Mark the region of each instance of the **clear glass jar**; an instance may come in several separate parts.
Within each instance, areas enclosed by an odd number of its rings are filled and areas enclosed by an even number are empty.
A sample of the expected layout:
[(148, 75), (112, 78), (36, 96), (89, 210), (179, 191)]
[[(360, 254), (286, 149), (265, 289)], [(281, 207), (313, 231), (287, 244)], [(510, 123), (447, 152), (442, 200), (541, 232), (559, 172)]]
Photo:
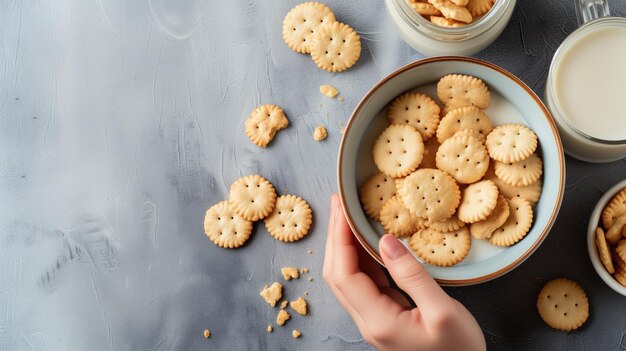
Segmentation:
[(455, 28), (443, 27), (434, 24), (415, 12), (407, 0), (385, 0), (387, 11), (398, 32), (405, 42), (419, 52), (428, 56), (457, 55), (470, 56), (482, 50), (491, 44), (502, 32), (508, 23), (515, 7), (516, 0), (496, 0), (490, 11), (474, 22), (464, 26)]
[(565, 152), (569, 155), (582, 161), (598, 163), (615, 161), (626, 157), (626, 121), (623, 103), (626, 93), (623, 84), (626, 74), (626, 18), (610, 17), (607, 0), (576, 0), (576, 6), (579, 28), (568, 36), (558, 48), (551, 63), (544, 93), (544, 100), (554, 119), (560, 134)]

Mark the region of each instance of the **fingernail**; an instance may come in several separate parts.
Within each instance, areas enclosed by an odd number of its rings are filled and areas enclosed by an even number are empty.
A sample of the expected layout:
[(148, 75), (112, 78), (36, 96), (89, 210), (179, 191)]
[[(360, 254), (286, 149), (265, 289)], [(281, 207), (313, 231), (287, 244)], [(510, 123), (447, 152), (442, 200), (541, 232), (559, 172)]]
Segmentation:
[(381, 248), (384, 253), (388, 257), (393, 260), (397, 259), (403, 256), (408, 253), (406, 247), (396, 238), (392, 235), (388, 234), (381, 239)]

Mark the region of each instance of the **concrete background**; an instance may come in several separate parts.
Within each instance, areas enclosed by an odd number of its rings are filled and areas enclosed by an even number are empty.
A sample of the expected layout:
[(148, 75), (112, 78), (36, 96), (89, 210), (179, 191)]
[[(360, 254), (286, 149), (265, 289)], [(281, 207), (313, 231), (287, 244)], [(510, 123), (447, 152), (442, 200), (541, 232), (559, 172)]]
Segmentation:
[[(362, 36), (363, 52), (355, 68), (335, 75), (317, 69), (309, 56), (294, 53), (281, 41), (281, 20), (297, 1), (35, 0), (0, 0), (0, 350), (368, 350), (353, 322), (334, 299), (321, 276), (329, 197), (336, 189), (335, 165), (341, 130), (357, 102), (374, 83), (398, 67), (421, 58), (397, 37), (380, 1), (327, 1), (339, 20), (351, 24)], [(597, 277), (586, 254), (585, 231), (590, 211), (603, 192), (626, 175), (626, 162), (598, 165), (586, 164), (567, 158), (567, 188), (559, 218), (545, 242), (527, 262), (501, 279), (472, 287), (447, 289), (476, 315), (492, 350), (626, 350), (626, 303)], [(239, 250), (224, 250), (208, 242), (201, 227), (205, 208), (227, 197), (229, 185), (240, 176), (252, 173), (264, 174), (281, 192), (304, 196), (315, 212), (314, 228), (305, 240), (289, 245), (275, 241), (260, 224), (248, 244)], [(506, 31), (494, 44), (476, 56), (512, 71), (541, 95), (552, 55), (563, 39), (577, 27), (572, 0), (519, 1)], [(535, 310), (535, 298), (543, 282), (559, 276), (573, 277), (585, 287), (591, 302), (591, 318), (581, 330), (568, 334), (547, 328)], [(308, 266), (313, 282), (302, 279), (285, 284), (290, 300), (308, 291), (312, 316), (297, 316), (270, 335), (264, 330), (277, 313), (257, 296), (263, 285), (280, 279), (280, 266)], [(270, 102), (284, 107), (291, 124), (263, 151), (245, 137), (242, 125), (253, 107)], [(333, 84), (346, 100), (330, 100), (318, 93), (320, 84)], [(321, 124), (328, 126), (329, 138), (320, 144), (312, 140), (312, 129)], [(611, 1), (615, 15), (626, 15), (626, 2)], [(290, 334), (294, 327), (304, 334), (295, 341)], [(214, 333), (208, 341), (201, 334), (206, 327)]]

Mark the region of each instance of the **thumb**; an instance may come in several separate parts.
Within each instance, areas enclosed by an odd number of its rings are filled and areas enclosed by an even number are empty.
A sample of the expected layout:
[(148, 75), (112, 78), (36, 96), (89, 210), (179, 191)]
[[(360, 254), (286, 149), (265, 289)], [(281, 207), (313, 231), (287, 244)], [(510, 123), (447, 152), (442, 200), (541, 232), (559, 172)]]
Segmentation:
[(385, 265), (396, 284), (412, 298), (420, 310), (421, 314), (425, 316), (434, 315), (440, 308), (449, 306), (451, 298), (446, 293), (430, 275), (420, 262), (419, 262), (397, 238), (390, 234), (386, 234), (379, 240), (379, 248)]

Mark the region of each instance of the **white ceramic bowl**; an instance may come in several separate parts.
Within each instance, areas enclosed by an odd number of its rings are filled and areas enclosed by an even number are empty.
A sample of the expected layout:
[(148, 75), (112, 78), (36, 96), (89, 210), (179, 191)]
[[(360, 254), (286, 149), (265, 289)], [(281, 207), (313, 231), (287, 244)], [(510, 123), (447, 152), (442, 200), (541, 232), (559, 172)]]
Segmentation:
[(600, 260), (595, 241), (595, 230), (600, 224), (601, 213), (609, 201), (620, 191), (626, 187), (626, 178), (608, 190), (600, 199), (592, 212), (588, 227), (587, 240), (588, 252), (593, 266), (597, 273), (604, 282), (615, 291), (624, 296), (626, 296), (626, 288), (614, 279), (612, 275), (608, 273)]
[(473, 240), (469, 256), (462, 262), (452, 267), (438, 267), (425, 265), (431, 274), (440, 284), (454, 286), (475, 284), (499, 277), (518, 266), (535, 251), (547, 235), (559, 211), (564, 189), (565, 166), (562, 145), (555, 125), (547, 109), (532, 90), (509, 72), (492, 64), (477, 59), (462, 57), (436, 57), (415, 62), (403, 67), (384, 78), (369, 91), (357, 106), (344, 131), (338, 158), (338, 184), (341, 200), (348, 222), (360, 243), (378, 262), (382, 263), (378, 248), (378, 241), (384, 232), (381, 226), (367, 218), (360, 204), (357, 187), (376, 170), (371, 155), (371, 148), (377, 136), (388, 124), (385, 115), (386, 107), (395, 97), (408, 90), (421, 91), (436, 97), (434, 85), (442, 76), (453, 73), (466, 74), (481, 78), (488, 86), (492, 95), (492, 104), (486, 111), (496, 125), (518, 122), (528, 125), (538, 136), (544, 169), (542, 196), (535, 209), (534, 223), (529, 233), (519, 243), (507, 248), (500, 248), (481, 240)]

